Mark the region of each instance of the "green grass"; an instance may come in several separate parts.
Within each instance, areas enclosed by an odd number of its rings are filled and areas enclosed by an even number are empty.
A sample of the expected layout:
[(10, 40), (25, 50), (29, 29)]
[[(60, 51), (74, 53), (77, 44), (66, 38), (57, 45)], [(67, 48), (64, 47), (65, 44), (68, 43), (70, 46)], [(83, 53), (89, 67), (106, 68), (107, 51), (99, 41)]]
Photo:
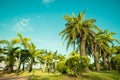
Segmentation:
[[(47, 74), (49, 73), (42, 73), (41, 71), (37, 71), (29, 73), (26, 71), (25, 72), (21, 72), (18, 76), (18, 77), (27, 76), (30, 78), (27, 80), (120, 80), (120, 74), (115, 71), (107, 71), (95, 72), (83, 73), (83, 77), (76, 77), (78, 78), (68, 75), (63, 75), (59, 73), (54, 74), (52, 73)], [(1, 75), (0, 73), (0, 77), (7, 77), (12, 76), (10, 77), (15, 77), (15, 74), (14, 73), (10, 74), (8, 74), (5, 73)]]
[(88, 80), (120, 80), (120, 74), (115, 71), (102, 71), (100, 72), (94, 72), (84, 73), (83, 77), (87, 79)]

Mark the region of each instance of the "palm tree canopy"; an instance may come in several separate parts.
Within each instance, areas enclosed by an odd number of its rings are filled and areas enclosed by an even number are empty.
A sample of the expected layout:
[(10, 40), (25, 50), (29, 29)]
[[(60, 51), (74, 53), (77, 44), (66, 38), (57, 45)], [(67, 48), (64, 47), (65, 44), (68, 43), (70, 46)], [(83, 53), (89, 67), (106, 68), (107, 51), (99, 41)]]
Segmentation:
[(72, 46), (74, 41), (75, 42), (76, 39), (79, 38), (81, 39), (83, 36), (85, 40), (87, 36), (91, 36), (89, 35), (95, 32), (95, 29), (97, 31), (101, 30), (96, 26), (93, 24), (97, 21), (94, 19), (88, 19), (84, 20), (84, 16), (86, 12), (85, 10), (84, 12), (80, 12), (76, 17), (73, 13), (72, 16), (63, 15), (65, 16), (63, 18), (68, 22), (64, 25), (67, 27), (59, 33), (60, 37), (61, 35), (63, 40), (64, 37), (63, 45), (66, 40), (67, 42), (67, 50), (71, 44)]

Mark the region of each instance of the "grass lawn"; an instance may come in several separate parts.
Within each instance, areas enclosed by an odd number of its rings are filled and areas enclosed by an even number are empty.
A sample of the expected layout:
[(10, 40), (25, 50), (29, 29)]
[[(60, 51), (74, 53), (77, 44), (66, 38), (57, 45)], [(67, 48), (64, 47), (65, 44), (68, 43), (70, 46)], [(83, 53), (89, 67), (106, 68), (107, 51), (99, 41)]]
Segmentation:
[[(84, 72), (83, 77), (76, 77), (78, 78), (66, 75), (62, 75), (59, 73), (54, 74), (52, 73), (47, 74), (49, 73), (43, 73), (39, 71), (36, 71), (29, 73), (26, 71), (25, 72), (21, 72), (17, 77), (27, 77), (25, 76), (29, 77), (27, 79), (25, 78), (26, 79), (23, 78), (22, 80), (120, 80), (120, 74), (119, 74), (115, 71), (108, 71), (94, 72), (85, 73)], [(0, 77), (9, 78), (10, 77), (16, 77), (14, 73), (10, 74), (3, 73), (5, 74), (1, 73), (0, 72)], [(6, 79), (8, 80), (10, 79)], [(10, 80), (12, 80), (11, 78)]]

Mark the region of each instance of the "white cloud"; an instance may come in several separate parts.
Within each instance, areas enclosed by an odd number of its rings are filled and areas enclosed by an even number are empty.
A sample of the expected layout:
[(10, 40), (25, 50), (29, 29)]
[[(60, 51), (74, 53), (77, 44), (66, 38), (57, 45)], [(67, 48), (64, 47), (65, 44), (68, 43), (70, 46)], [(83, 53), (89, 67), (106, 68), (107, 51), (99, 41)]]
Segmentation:
[(23, 19), (18, 23), (23, 26), (27, 26), (29, 24), (29, 20), (27, 19)]
[(28, 18), (22, 18), (21, 20), (17, 21), (13, 28), (13, 30), (17, 31), (18, 32), (22, 32), (31, 31), (32, 29), (32, 27), (30, 25), (30, 20), (32, 19)]
[(54, 0), (42, 0), (42, 3), (45, 4), (49, 4), (54, 2)]

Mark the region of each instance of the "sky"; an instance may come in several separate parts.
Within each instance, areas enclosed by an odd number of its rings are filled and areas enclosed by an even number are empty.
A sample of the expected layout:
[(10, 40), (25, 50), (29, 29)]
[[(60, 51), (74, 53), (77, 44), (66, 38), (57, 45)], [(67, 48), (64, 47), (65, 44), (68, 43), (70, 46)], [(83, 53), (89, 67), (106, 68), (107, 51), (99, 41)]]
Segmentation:
[(114, 37), (120, 40), (120, 0), (0, 0), (0, 40), (4, 39), (9, 40), (10, 40), (17, 37), (17, 33), (21, 33), (23, 36), (24, 37), (30, 37), (35, 45), (37, 49), (47, 49), (50, 51), (54, 51), (58, 50), (59, 53), (63, 54), (67, 54), (73, 49), (68, 49), (70, 50), (66, 51), (66, 45), (62, 45), (63, 40), (61, 38), (58, 34), (59, 34), (59, 32), (65, 28), (65, 24), (66, 22), (63, 18), (63, 17), (65, 14), (70, 16), (73, 12), (76, 16), (79, 12), (85, 11), (83, 10), (87, 9), (87, 12), (85, 16), (85, 19), (87, 19), (91, 18), (96, 19), (96, 23), (95, 24), (100, 28), (104, 30), (107, 29), (112, 32), (116, 32), (116, 34)]

